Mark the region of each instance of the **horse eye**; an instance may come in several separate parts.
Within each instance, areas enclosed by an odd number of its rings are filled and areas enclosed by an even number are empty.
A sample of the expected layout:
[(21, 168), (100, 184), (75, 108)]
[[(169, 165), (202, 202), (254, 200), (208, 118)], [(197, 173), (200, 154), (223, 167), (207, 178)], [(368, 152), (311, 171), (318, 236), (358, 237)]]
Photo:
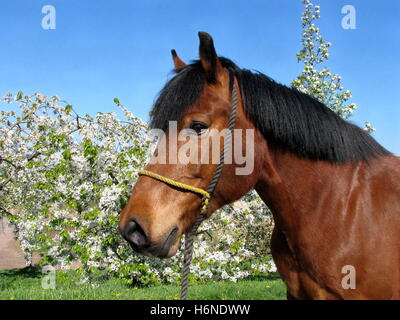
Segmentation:
[(189, 128), (194, 131), (197, 135), (201, 135), (201, 134), (205, 133), (208, 128), (209, 127), (205, 124), (201, 122), (195, 121), (193, 121), (190, 126)]

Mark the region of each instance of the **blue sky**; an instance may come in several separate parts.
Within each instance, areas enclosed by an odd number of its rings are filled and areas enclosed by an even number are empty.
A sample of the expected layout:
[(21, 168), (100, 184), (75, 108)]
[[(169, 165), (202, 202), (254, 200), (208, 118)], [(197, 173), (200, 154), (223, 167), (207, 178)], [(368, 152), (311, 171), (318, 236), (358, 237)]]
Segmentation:
[[(150, 108), (158, 92), (171, 74), (172, 65), (170, 49), (175, 48), (182, 59), (188, 61), (198, 57), (198, 31), (207, 31), (213, 36), (217, 52), (235, 61), (239, 66), (260, 71), (286, 85), (301, 72), (302, 67), (294, 58), (300, 47), (300, 15), (303, 8), (300, 0), (232, 0), (228, 1), (206, 0), (201, 1), (125, 0), (45, 0), (3, 0), (0, 6), (0, 30), (2, 45), (0, 52), (0, 95), (21, 90), (26, 93), (40, 92), (48, 95), (57, 94), (73, 105), (78, 112), (92, 114), (117, 110), (112, 99), (116, 97), (138, 116), (147, 119)], [(314, 0), (321, 8), (321, 17), (318, 24), (325, 39), (334, 44), (330, 49), (330, 58), (326, 64), (331, 71), (342, 76), (344, 86), (353, 92), (352, 102), (357, 103), (358, 108), (351, 121), (362, 126), (365, 121), (370, 121), (377, 130), (374, 136), (382, 145), (400, 156), (400, 101), (398, 97), (400, 73), (398, 60), (400, 56), (400, 0)], [(346, 30), (341, 27), (341, 8), (348, 3), (356, 8), (356, 30)], [(42, 7), (49, 4), (56, 8), (57, 26), (55, 30), (45, 30), (41, 28)]]

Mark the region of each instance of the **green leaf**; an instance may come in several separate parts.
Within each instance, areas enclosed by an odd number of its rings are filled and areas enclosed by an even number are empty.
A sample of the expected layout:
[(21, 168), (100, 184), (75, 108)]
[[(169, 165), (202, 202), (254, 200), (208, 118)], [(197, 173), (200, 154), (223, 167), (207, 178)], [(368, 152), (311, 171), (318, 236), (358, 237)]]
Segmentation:
[(24, 92), (20, 91), (17, 93), (16, 100), (20, 100), (22, 98), (23, 94), (23, 93)]
[(65, 110), (66, 114), (68, 114), (69, 115), (72, 110), (73, 106), (72, 108), (72, 105), (69, 105), (69, 104), (65, 106)]
[(69, 148), (63, 152), (62, 153), (64, 159), (67, 160), (71, 160), (72, 158), (71, 153), (71, 149)]

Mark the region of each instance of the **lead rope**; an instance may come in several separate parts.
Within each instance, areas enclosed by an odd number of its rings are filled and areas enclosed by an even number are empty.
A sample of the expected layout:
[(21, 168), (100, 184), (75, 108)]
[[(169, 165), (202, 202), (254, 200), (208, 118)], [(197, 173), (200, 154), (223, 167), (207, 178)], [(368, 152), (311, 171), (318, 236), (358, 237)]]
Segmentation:
[[(185, 239), (184, 260), (182, 270), (181, 291), (180, 300), (187, 300), (188, 288), (188, 278), (190, 271), (190, 266), (192, 259), (194, 241), (194, 237), (197, 233), (196, 232), (201, 223), (207, 216), (208, 212), (208, 208), (210, 201), (206, 201), (206, 197), (203, 197), (201, 207), (205, 206), (205, 210), (199, 215), (190, 231), (186, 234)], [(224, 164), (224, 160), (230, 146), (237, 113), (237, 90), (234, 84), (233, 72), (229, 69), (230, 83), (230, 91), (232, 92), (231, 107), (231, 113), (228, 122), (228, 133), (224, 143), (223, 151), (220, 157), (220, 161), (217, 167), (213, 177), (207, 189), (206, 190), (211, 197), (215, 189), (221, 175)]]

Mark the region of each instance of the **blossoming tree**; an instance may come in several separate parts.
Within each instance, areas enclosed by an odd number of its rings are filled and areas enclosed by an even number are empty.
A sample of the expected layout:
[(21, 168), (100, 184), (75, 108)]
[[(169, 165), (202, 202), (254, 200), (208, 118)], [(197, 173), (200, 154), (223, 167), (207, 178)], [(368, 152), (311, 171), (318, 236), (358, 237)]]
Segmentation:
[[(301, 74), (292, 81), (292, 85), (299, 90), (313, 96), (325, 104), (339, 115), (346, 119), (350, 118), (356, 108), (356, 104), (347, 102), (352, 96), (350, 91), (344, 89), (342, 85), (341, 76), (331, 73), (326, 66), (321, 67), (329, 57), (329, 47), (333, 44), (326, 42), (320, 33), (320, 29), (315, 25), (315, 21), (320, 18), (320, 6), (314, 4), (309, 0), (301, 0), (304, 5), (304, 10), (301, 17), (302, 35), (301, 43), (302, 47), (296, 56), (298, 62), (303, 62), (303, 70)], [(370, 132), (375, 130), (369, 122), (365, 122), (365, 129)]]

